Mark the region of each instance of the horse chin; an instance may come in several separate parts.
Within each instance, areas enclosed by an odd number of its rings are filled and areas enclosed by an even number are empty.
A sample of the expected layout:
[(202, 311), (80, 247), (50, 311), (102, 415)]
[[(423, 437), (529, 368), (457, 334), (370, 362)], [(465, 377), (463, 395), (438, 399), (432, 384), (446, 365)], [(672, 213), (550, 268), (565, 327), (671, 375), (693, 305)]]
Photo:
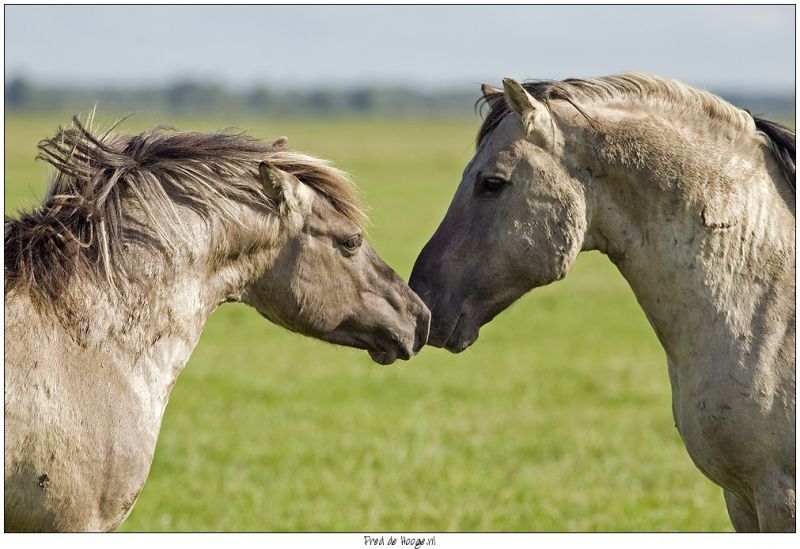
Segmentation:
[(464, 351), (478, 339), (480, 326), (469, 319), (462, 313), (458, 318), (455, 324), (452, 332), (450, 336), (443, 345), (445, 349), (453, 353), (460, 353)]
[(463, 352), (477, 340), (477, 336), (472, 339), (458, 340), (456, 341), (450, 340), (445, 344), (444, 348), (450, 352), (456, 354)]

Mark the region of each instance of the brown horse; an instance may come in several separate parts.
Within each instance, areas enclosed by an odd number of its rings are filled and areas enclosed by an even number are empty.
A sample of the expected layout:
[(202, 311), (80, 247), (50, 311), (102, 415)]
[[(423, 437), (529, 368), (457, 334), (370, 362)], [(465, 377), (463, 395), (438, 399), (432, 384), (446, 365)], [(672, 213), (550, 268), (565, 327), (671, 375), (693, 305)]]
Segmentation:
[(325, 161), (285, 149), (285, 141), (267, 144), (242, 135), (167, 132), (158, 128), (136, 136), (96, 135), (75, 120), (75, 126), (42, 143), (40, 155), (58, 169), (43, 205), (5, 223), (5, 523), (6, 530), (63, 531), (112, 530), (127, 517), (147, 477), (169, 393), (189, 357), (212, 310), (226, 301), (240, 301), (254, 307), (266, 318), (293, 331), (338, 344), (367, 349), (374, 360), (383, 364), (412, 357), (427, 341), (429, 310), (362, 237), (362, 212), (347, 176)]

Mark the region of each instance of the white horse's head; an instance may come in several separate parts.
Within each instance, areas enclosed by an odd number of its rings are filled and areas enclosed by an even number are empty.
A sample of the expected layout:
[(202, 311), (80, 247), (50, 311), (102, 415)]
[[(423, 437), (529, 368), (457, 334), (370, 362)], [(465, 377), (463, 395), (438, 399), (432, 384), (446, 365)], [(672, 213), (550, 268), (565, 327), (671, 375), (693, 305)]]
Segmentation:
[(571, 175), (562, 158), (563, 138), (548, 105), (534, 98), (517, 82), (506, 78), (503, 93), (484, 86), (484, 97), (491, 106), (504, 101), (509, 108), (493, 109), (481, 133), (476, 154), (464, 171), (461, 182), (443, 221), (418, 258), (409, 283), (433, 312), (429, 343), (459, 353), (477, 339), (480, 326), (488, 322), (529, 290), (564, 277), (580, 251), (587, 223), (586, 203), (582, 187)]

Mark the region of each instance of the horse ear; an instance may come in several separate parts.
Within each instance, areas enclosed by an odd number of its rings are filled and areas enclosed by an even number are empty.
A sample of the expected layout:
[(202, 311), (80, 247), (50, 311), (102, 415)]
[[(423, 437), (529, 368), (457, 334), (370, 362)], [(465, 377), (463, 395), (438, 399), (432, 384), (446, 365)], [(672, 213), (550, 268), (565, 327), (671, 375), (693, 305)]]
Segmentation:
[(281, 208), (283, 212), (285, 207), (291, 210), (299, 210), (312, 199), (312, 191), (292, 174), (279, 170), (265, 161), (259, 163), (259, 172), (263, 189), (266, 195), (273, 199)]
[(510, 78), (504, 78), (503, 83), (506, 100), (512, 110), (518, 114), (522, 120), (523, 126), (528, 136), (533, 136), (538, 135), (546, 140), (552, 129), (552, 122), (549, 110), (547, 106), (530, 95), (520, 83)]
[(481, 91), (484, 99), (488, 99), (491, 96), (501, 93), (503, 91), (490, 85), (485, 83), (481, 85)]
[(278, 171), (267, 163), (262, 161), (259, 165), (259, 172), (263, 189), (266, 195), (277, 201), (281, 201), (283, 198), (283, 184), (281, 176), (276, 172)]

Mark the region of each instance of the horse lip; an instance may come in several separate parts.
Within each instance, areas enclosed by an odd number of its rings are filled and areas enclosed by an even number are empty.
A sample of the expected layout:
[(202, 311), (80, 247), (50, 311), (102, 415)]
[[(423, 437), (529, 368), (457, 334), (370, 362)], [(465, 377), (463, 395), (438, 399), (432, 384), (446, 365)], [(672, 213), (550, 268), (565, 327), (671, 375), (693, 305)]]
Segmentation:
[(373, 361), (379, 364), (384, 365), (389, 365), (395, 362), (398, 357), (398, 353), (393, 350), (386, 350), (382, 349), (378, 346), (367, 349), (369, 354)]
[(395, 357), (404, 360), (408, 360), (415, 354), (414, 347), (416, 342), (413, 342), (409, 345), (403, 342), (400, 337), (390, 333), (390, 347)]
[(364, 350), (368, 350), (370, 348), (369, 344), (357, 335), (353, 335), (335, 330), (335, 331), (322, 338), (330, 343)]
[(375, 338), (366, 348), (371, 358), (376, 362), (383, 365), (387, 365), (392, 364), (396, 359), (407, 360), (413, 357), (416, 353), (414, 349), (415, 341), (407, 342), (397, 334), (391, 330), (387, 330)]
[(406, 347), (402, 346), (398, 346), (398, 351), (399, 351), (396, 356), (402, 360), (409, 360), (413, 355), (413, 353), (409, 351)]
[[(399, 337), (390, 330), (369, 337), (365, 334), (351, 333), (339, 330), (335, 330), (321, 338), (331, 343), (366, 350), (374, 362), (384, 365), (390, 365), (398, 359), (409, 360), (418, 350), (413, 348), (418, 344), (419, 333), (414, 341), (404, 343), (403, 339)], [(424, 346), (425, 338), (420, 345)], [(427, 336), (427, 329), (424, 335)]]

